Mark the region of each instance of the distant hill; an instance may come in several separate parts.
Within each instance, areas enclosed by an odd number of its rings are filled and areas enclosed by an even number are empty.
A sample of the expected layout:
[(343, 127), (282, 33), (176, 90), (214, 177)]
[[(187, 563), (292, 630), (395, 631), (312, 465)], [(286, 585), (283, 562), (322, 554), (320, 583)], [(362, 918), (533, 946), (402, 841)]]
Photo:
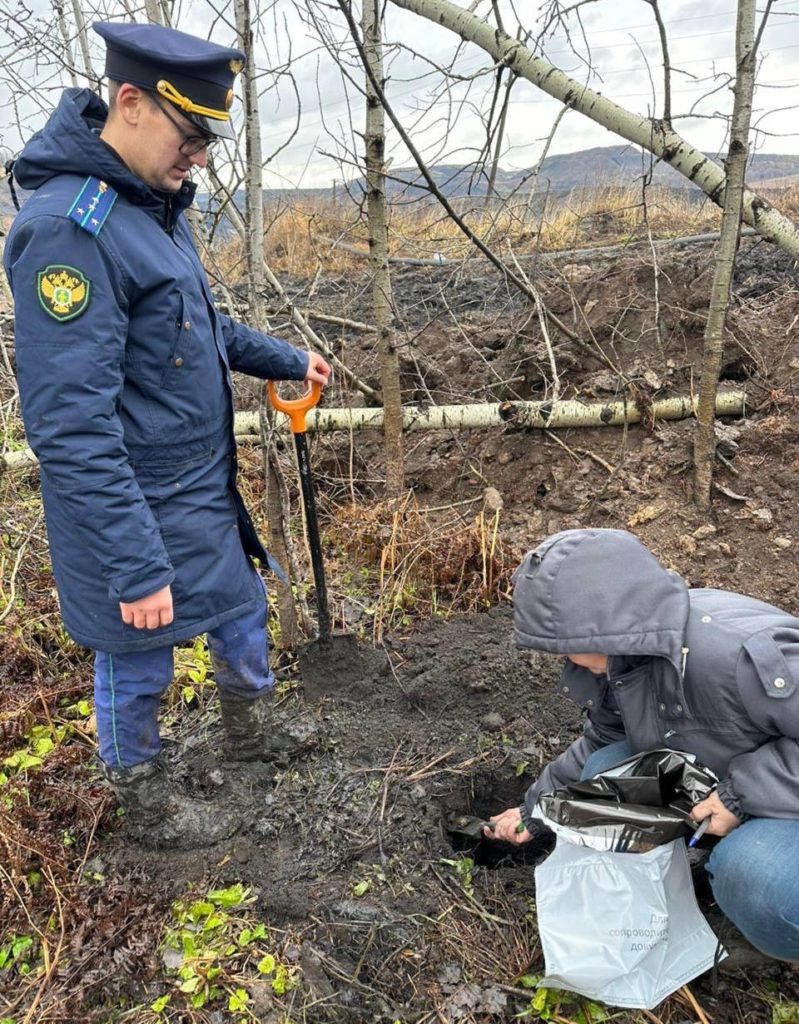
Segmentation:
[[(556, 154), (545, 158), (538, 177), (537, 190), (562, 193), (575, 189), (630, 185), (639, 180), (649, 171), (651, 156), (630, 144), (606, 147), (598, 147), (567, 154)], [(799, 156), (756, 153), (750, 159), (746, 180), (752, 187), (761, 182), (768, 182), (769, 187), (781, 187), (784, 178), (786, 187), (795, 181), (788, 180), (799, 174)], [(437, 165), (430, 169), (437, 185), (447, 195), (486, 195), (488, 176), (484, 173), (477, 175), (472, 167)], [(426, 192), (424, 180), (416, 168), (389, 169), (393, 179), (389, 191), (394, 195), (404, 192), (409, 196)], [(499, 169), (496, 184), (498, 194), (505, 195), (515, 190), (529, 191), (530, 171), (508, 171)], [(655, 164), (652, 177), (654, 184), (672, 188), (693, 189), (698, 188), (677, 171), (662, 162)], [(396, 178), (411, 182), (411, 186), (403, 186)], [(719, 158), (712, 154), (705, 154), (719, 163)]]
[[(555, 154), (545, 159), (537, 180), (537, 192), (565, 193), (574, 189), (632, 185), (649, 169), (650, 156), (630, 144), (588, 149), (568, 154)], [(746, 182), (753, 188), (763, 187), (776, 188), (791, 186), (799, 180), (799, 156), (757, 153), (750, 160)], [(470, 166), (439, 164), (429, 168), (437, 185), (446, 196), (485, 195), (487, 191), (487, 174)], [(297, 189), (268, 189), (264, 191), (264, 200), (289, 202), (293, 199), (332, 198), (342, 196), (346, 189), (358, 197), (364, 191), (363, 179), (355, 180), (327, 188)], [(417, 168), (391, 168), (387, 191), (392, 199), (421, 197), (427, 194), (426, 185)], [(529, 190), (530, 172), (499, 169), (495, 188), (502, 197), (517, 190), (523, 193)], [(657, 163), (653, 171), (653, 184), (665, 187), (699, 191), (696, 186), (666, 164)], [(0, 180), (0, 217), (13, 216), (14, 212), (6, 182)], [(202, 209), (208, 205), (208, 195), (198, 195), (198, 202)], [(243, 202), (243, 195), (239, 192), (237, 199)]]
[[(537, 180), (536, 191), (563, 194), (575, 189), (628, 186), (637, 183), (649, 169), (650, 156), (630, 144), (589, 149), (567, 154), (556, 154), (545, 159)], [(758, 153), (751, 157), (746, 182), (753, 188), (764, 186), (771, 188), (789, 187), (799, 181), (799, 155), (765, 154)], [(484, 196), (487, 192), (488, 176), (482, 169), (478, 172), (473, 165), (438, 164), (428, 168), (437, 186), (445, 196)], [(428, 194), (426, 182), (416, 167), (388, 168), (387, 194), (395, 200), (420, 198)], [(265, 202), (288, 202), (295, 196), (307, 199), (314, 197), (331, 198), (341, 196), (347, 191), (359, 198), (366, 187), (361, 178), (326, 189), (268, 189), (264, 191)], [(501, 197), (517, 191), (522, 194), (530, 190), (530, 171), (511, 171), (499, 168), (495, 188)], [(658, 186), (701, 193), (697, 186), (666, 164), (656, 163), (652, 175), (653, 183)]]

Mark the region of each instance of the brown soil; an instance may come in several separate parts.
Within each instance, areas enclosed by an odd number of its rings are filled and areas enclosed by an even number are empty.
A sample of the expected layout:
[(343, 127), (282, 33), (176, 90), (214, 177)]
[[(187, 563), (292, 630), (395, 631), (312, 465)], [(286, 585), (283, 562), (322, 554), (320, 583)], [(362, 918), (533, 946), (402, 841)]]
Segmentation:
[[(178, 716), (167, 745), (176, 770), (193, 792), (240, 807), (243, 827), (231, 842), (193, 853), (146, 852), (126, 844), (101, 787), (89, 780), (79, 746), (58, 751), (30, 789), (46, 803), (45, 783), (66, 788), (91, 870), (81, 882), (79, 915), (65, 911), (69, 950), (53, 1015), (41, 1020), (153, 1020), (153, 1015), (123, 1016), (114, 1006), (145, 1006), (167, 989), (174, 994), (168, 1020), (238, 1021), (223, 1001), (200, 1010), (185, 1009), (173, 974), (166, 976), (159, 941), (170, 904), (187, 891), (244, 882), (256, 896), (255, 913), (279, 939), (283, 959), (301, 968), (300, 987), (282, 999), (261, 990), (251, 1006), (255, 1020), (328, 1022), (508, 1022), (530, 1005), (516, 978), (544, 971), (535, 931), (533, 866), (550, 848), (541, 838), (521, 850), (455, 838), (444, 826), (449, 811), (489, 815), (516, 803), (541, 766), (565, 747), (581, 728), (579, 711), (554, 693), (557, 664), (513, 648), (506, 575), (524, 551), (555, 530), (588, 525), (630, 528), (691, 585), (741, 590), (797, 612), (796, 571), (799, 413), (793, 332), (797, 301), (793, 266), (763, 246), (748, 245), (739, 262), (724, 379), (749, 393), (748, 418), (726, 426), (712, 511), (702, 514), (689, 501), (692, 422), (544, 434), (517, 430), (407, 435), (407, 477), (419, 506), (433, 508), (439, 527), (467, 532), (483, 507), (500, 511), (502, 563), (492, 607), (461, 617), (417, 594), (368, 656), (364, 680), (344, 688), (331, 678), (327, 696), (304, 696), (291, 661), (282, 666), (281, 719), (310, 713), (321, 729), (321, 746), (288, 770), (223, 764), (218, 748), (218, 717), (212, 699)], [(707, 248), (662, 256), (659, 282), (660, 326), (653, 321), (653, 271), (637, 257), (541, 272), (544, 301), (614, 363), (614, 370), (581, 347), (554, 337), (563, 396), (607, 401), (623, 393), (644, 407), (657, 396), (687, 393), (696, 379), (712, 261)], [(475, 265), (460, 271), (410, 268), (395, 274), (396, 303), (403, 316), (403, 384), (407, 403), (542, 398), (549, 368), (539, 324), (505, 281)], [(332, 592), (340, 616), (366, 638), (374, 635), (375, 576), (370, 576), (354, 605), (343, 567), (374, 569), (377, 556), (354, 519), (349, 495), (365, 510), (379, 498), (383, 467), (379, 438), (366, 436), (350, 448), (346, 438), (313, 438), (313, 459), (323, 496)], [(770, 1000), (799, 1000), (799, 973), (771, 962), (753, 972), (703, 977), (690, 986), (701, 1006), (719, 1024), (771, 1022)], [(312, 304), (358, 319), (367, 318), (368, 281), (354, 277), (324, 284)], [(374, 386), (379, 382), (373, 337), (330, 334), (346, 361)], [(670, 1024), (699, 1019), (684, 997), (671, 997), (649, 1017)], [(576, 999), (564, 1001), (555, 1020), (592, 1020)], [(19, 660), (13, 669), (24, 694), (42, 684)], [(259, 494), (257, 453), (244, 453), (252, 496)], [(86, 661), (70, 655), (81, 668), (69, 698), (88, 694)], [(46, 860), (14, 849), (30, 871)], [(469, 880), (455, 864), (467, 855), (475, 862)], [(645, 1019), (631, 1010), (612, 1017), (623, 1024)], [(17, 806), (18, 821), (34, 830), (30, 814)], [(27, 926), (17, 906), (15, 930)], [(54, 816), (50, 832), (66, 826)]]

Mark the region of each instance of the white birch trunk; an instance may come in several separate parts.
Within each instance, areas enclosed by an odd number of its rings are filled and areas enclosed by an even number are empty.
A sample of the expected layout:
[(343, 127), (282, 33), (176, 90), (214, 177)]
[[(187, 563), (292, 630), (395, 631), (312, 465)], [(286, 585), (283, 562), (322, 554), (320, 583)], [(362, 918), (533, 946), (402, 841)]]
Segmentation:
[(155, 24), (163, 25), (163, 13), (157, 0), (144, 0), (144, 5), (147, 18), (148, 21)]
[(53, 5), (55, 10), (65, 55), (64, 64), (69, 74), (72, 87), (78, 87), (78, 80), (75, 71), (75, 64), (69, 37), (68, 29), (64, 12), (63, 4), (60, 0)]
[[(642, 413), (630, 402), (585, 403), (575, 400), (552, 402), (514, 402), (421, 408), (408, 406), (403, 409), (404, 430), (434, 430), (484, 429), (512, 424), (520, 428), (544, 429), (615, 426), (640, 422)], [(356, 407), (339, 409), (314, 409), (307, 414), (306, 427), (308, 433), (359, 430), (383, 430), (383, 410), (379, 408)], [(647, 412), (655, 421), (683, 419), (695, 414), (698, 399), (685, 396), (656, 401)], [(746, 395), (741, 391), (720, 392), (716, 397), (715, 416), (742, 417), (745, 413)], [(0, 460), (0, 473), (19, 471), (36, 465), (36, 457), (30, 449), (6, 453)], [(257, 436), (260, 432), (259, 412), (240, 412), (235, 415), (234, 431), (237, 437)], [(288, 434), (288, 420), (281, 413), (276, 426)]]
[[(369, 254), (369, 266), (372, 277), (372, 305), (377, 332), (381, 374), (381, 386), (384, 414), (384, 440), (386, 471), (386, 494), (397, 497), (404, 489), (403, 419), (398, 356), (394, 332), (393, 301), (388, 256), (388, 232), (385, 187), (385, 114), (371, 79), (367, 72), (365, 86), (366, 100), (365, 149)], [(374, 78), (382, 89), (384, 82), (380, 25), (381, 0), (363, 0), (362, 25), (365, 57)]]
[(727, 185), (725, 189), (720, 239), (717, 251), (708, 315), (704, 337), (703, 360), (694, 444), (694, 500), (700, 508), (709, 509), (715, 453), (714, 402), (723, 358), (724, 332), (740, 228), (756, 65), (755, 20), (755, 0), (739, 0), (736, 31), (736, 79), (728, 156), (725, 165)]
[(86, 76), (92, 83), (99, 83), (99, 79), (94, 71), (91, 59), (87, 32), (84, 18), (79, 0), (73, 0), (72, 4), (77, 32)]
[[(403, 410), (403, 424), (406, 431), (483, 429), (511, 424), (520, 428), (550, 430), (560, 428), (614, 426), (641, 422), (641, 413), (632, 402), (584, 403), (577, 400), (519, 402), (423, 407), (406, 406)], [(365, 408), (314, 409), (307, 416), (306, 424), (308, 432), (367, 429), (381, 430), (383, 425), (383, 409)], [(688, 397), (675, 397), (654, 402), (647, 414), (656, 419), (683, 419), (695, 414), (697, 399)], [(716, 416), (743, 416), (745, 409), (745, 394), (740, 391), (718, 393), (716, 404)], [(237, 414), (235, 429), (238, 436), (257, 433), (257, 414), (248, 412)], [(280, 429), (287, 429), (285, 418), (281, 417), (278, 425)]]
[[(265, 284), (263, 193), (263, 166), (256, 68), (248, 61), (242, 73), (244, 98), (246, 151), (244, 240), (248, 272), (247, 282), (250, 322), (260, 331), (266, 330), (263, 299)], [(258, 414), (258, 428), (264, 443), (263, 467), (266, 480), (265, 510), (268, 524), (269, 550), (281, 564), (288, 567), (290, 576), (297, 580), (296, 559), (287, 523), (289, 511), (283, 504), (284, 484), (273, 440), (269, 436), (273, 414), (264, 394)], [(290, 585), (277, 580), (276, 587), (282, 644), (289, 648), (295, 648), (298, 638), (297, 614)], [(249, 0), (234, 0), (235, 17), (239, 46), (251, 59), (255, 52), (250, 17)]]
[[(620, 136), (640, 146), (665, 161), (694, 183), (718, 205), (722, 205), (725, 182), (724, 169), (695, 148), (664, 122), (633, 113), (578, 82), (533, 53), (519, 41), (448, 0), (390, 0), (397, 6), (411, 11), (458, 34), (462, 39), (476, 43), (497, 61), (502, 61), (515, 72), (567, 106), (576, 110)], [(743, 218), (765, 238), (793, 257), (799, 258), (799, 228), (762, 198), (748, 190), (743, 191)]]

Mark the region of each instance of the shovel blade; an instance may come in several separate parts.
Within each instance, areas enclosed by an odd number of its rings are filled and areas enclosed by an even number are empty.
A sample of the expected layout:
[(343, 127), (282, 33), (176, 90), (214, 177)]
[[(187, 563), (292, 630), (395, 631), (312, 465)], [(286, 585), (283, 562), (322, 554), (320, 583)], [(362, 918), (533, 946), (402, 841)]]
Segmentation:
[(353, 635), (349, 634), (334, 634), (328, 638), (314, 641), (302, 647), (298, 653), (299, 665), (306, 695), (311, 698), (326, 696), (334, 696), (342, 689), (361, 681), (366, 674), (362, 654)]
[(447, 832), (476, 839), (484, 838), (484, 829), (489, 829), (493, 831), (493, 826), (488, 820), (465, 814), (449, 814), (445, 820), (445, 828)]

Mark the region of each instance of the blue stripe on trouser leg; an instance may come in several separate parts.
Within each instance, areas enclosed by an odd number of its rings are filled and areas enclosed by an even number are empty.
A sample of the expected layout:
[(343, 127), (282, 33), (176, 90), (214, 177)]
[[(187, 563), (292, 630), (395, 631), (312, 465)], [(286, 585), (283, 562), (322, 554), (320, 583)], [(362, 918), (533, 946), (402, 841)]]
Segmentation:
[(95, 699), (98, 741), (101, 760), (107, 765), (115, 767), (131, 767), (155, 757), (160, 752), (160, 741), (158, 729), (158, 714), (160, 697), (170, 684), (173, 674), (173, 649), (169, 646), (152, 650), (113, 654), (97, 651), (95, 655)]
[(215, 675), (215, 680), (218, 687), (238, 697), (254, 698), (272, 689), (274, 685), (274, 676), (268, 664), (268, 645), (266, 629), (267, 608), (265, 598), (262, 608), (218, 627), (208, 633), (208, 643)]

